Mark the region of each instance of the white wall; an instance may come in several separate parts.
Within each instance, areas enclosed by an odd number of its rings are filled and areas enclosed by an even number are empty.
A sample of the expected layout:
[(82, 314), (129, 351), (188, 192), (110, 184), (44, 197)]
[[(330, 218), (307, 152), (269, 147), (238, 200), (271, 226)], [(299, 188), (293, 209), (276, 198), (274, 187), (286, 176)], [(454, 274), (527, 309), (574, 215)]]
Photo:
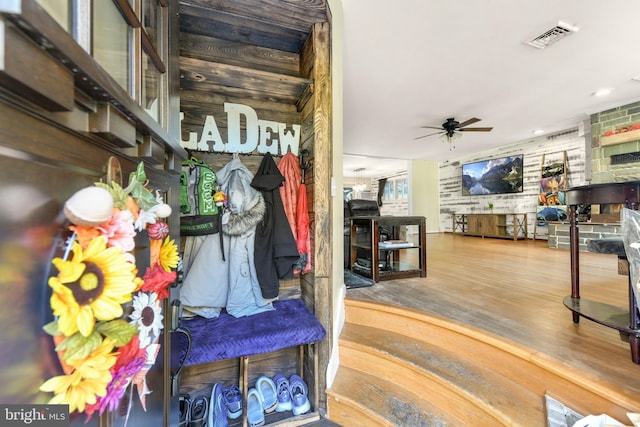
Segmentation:
[(410, 162), (409, 173), (409, 215), (420, 216), (426, 216), (426, 228), (427, 232), (439, 232), (440, 215), (439, 204), (440, 206), (439, 185), (439, 166), (438, 162), (430, 161), (415, 160)]
[[(567, 179), (569, 187), (585, 184), (585, 138), (574, 129), (552, 135), (519, 142), (494, 149), (475, 153), (470, 156), (462, 157), (440, 163), (439, 181), (440, 185), (440, 231), (452, 231), (452, 214), (457, 213), (489, 213), (488, 203), (493, 202), (495, 213), (527, 213), (529, 237), (533, 237), (535, 230), (537, 238), (546, 238), (546, 227), (535, 227), (535, 220), (538, 197), (542, 156), (546, 154), (545, 163), (555, 159), (562, 161), (563, 152), (567, 151), (568, 165)], [(484, 195), (462, 196), (461, 170), (463, 164), (495, 158), (507, 157), (520, 154), (524, 154), (524, 187), (522, 193), (495, 195)]]
[[(332, 14), (331, 38), (332, 96), (332, 124), (333, 175), (331, 209), (334, 220), (332, 228), (332, 261), (334, 266), (343, 266), (343, 206), (342, 199), (343, 177), (343, 161), (341, 153), (343, 153), (343, 9), (341, 0), (327, 0)], [(344, 306), (345, 288), (342, 268), (334, 267), (332, 273), (332, 299), (331, 306), (333, 319), (332, 352), (327, 368), (326, 379), (328, 388), (332, 386), (339, 364), (338, 341), (344, 322)]]

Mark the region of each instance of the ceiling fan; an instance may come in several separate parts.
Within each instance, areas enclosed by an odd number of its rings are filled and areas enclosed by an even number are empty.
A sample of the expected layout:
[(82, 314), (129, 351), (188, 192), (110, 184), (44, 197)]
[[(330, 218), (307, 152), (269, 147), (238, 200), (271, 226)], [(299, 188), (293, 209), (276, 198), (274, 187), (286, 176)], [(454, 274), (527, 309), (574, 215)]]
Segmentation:
[(466, 127), (481, 120), (477, 118), (471, 118), (461, 123), (453, 118), (448, 118), (440, 127), (430, 126), (422, 126), (422, 128), (433, 129), (437, 129), (440, 131), (414, 138), (415, 140), (434, 135), (441, 134), (440, 139), (447, 142), (453, 142), (461, 136), (458, 132), (467, 132), (471, 131), (480, 132), (488, 132), (492, 130), (492, 127)]

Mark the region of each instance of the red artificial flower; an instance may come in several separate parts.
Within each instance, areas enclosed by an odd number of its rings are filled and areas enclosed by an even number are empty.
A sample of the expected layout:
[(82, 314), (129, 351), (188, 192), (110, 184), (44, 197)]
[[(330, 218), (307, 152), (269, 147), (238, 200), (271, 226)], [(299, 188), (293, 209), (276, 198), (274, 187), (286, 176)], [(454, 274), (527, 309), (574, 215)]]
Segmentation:
[(169, 284), (175, 281), (177, 273), (174, 271), (168, 272), (162, 268), (160, 264), (156, 264), (151, 267), (148, 267), (143, 278), (144, 282), (142, 286), (141, 290), (145, 292), (156, 292), (160, 301), (169, 297)]
[(116, 362), (111, 370), (114, 371), (124, 366), (128, 365), (136, 359), (143, 357), (146, 357), (145, 348), (140, 348), (140, 340), (138, 334), (132, 336), (132, 338), (127, 344), (118, 348), (118, 356)]

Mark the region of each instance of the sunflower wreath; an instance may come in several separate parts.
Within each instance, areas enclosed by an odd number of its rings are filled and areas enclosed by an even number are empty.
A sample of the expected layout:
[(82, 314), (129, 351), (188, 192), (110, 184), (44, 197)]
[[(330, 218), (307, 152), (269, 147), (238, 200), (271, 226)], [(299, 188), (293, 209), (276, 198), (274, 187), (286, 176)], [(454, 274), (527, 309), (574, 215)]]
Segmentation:
[[(41, 391), (53, 393), (50, 404), (69, 404), (69, 412), (85, 413), (88, 421), (97, 411), (101, 416), (105, 411), (115, 411), (128, 388), (131, 394), (135, 385), (142, 407), (146, 410), (145, 396), (150, 392), (146, 383), (146, 373), (154, 364), (160, 348), (159, 339), (163, 326), (162, 301), (169, 297), (169, 285), (175, 281), (179, 258), (176, 244), (169, 236), (169, 228), (164, 219), (171, 215), (171, 207), (163, 202), (159, 194), (155, 196), (146, 186), (147, 181), (142, 162), (130, 176), (128, 187), (124, 188), (116, 182), (101, 183), (79, 190), (65, 202), (64, 213), (71, 224), (63, 255), (52, 260), (55, 273), (47, 281), (52, 290), (50, 304), (54, 320), (43, 327), (44, 331), (52, 336), (64, 375), (51, 377), (40, 386)], [(142, 277), (138, 276), (134, 253), (136, 235), (144, 230), (149, 236), (150, 264)]]

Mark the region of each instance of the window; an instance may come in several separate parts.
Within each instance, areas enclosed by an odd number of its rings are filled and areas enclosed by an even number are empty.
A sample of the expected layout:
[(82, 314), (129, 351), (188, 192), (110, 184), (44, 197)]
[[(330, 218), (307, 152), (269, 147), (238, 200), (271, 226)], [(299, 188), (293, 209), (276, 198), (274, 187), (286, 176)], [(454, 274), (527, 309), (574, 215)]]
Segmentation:
[(68, 32), (70, 31), (70, 27), (71, 21), (69, 14), (69, 9), (68, 0), (38, 0), (38, 3), (55, 19), (57, 23), (61, 26)]
[(385, 184), (383, 196), (383, 200), (391, 200), (395, 199), (394, 188), (394, 181), (387, 181)]
[(408, 198), (408, 183), (407, 179), (401, 179), (396, 181), (396, 198), (399, 199), (404, 199)]
[(131, 38), (132, 30), (123, 19), (118, 9), (114, 3), (107, 1), (93, 2), (93, 58), (130, 94), (132, 94), (133, 88), (131, 78), (132, 73), (131, 64), (132, 59), (129, 40)]

